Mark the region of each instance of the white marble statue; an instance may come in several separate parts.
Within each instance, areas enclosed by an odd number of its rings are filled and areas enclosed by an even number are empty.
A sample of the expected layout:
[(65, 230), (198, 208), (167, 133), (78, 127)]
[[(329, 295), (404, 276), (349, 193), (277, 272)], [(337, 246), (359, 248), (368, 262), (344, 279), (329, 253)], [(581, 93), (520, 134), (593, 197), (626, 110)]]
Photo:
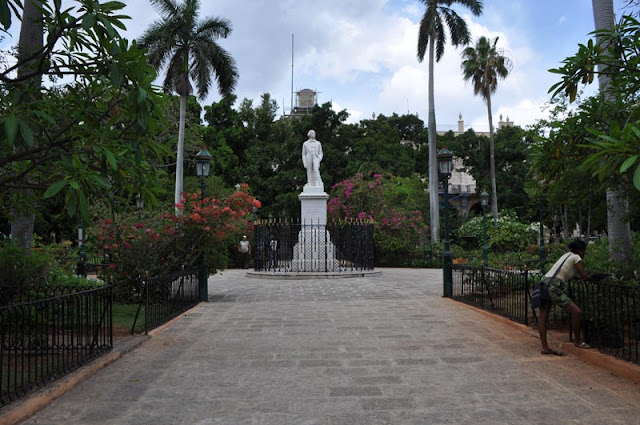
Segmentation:
[(323, 188), (323, 183), (320, 174), (320, 163), (323, 158), (323, 153), (321, 143), (315, 139), (316, 135), (315, 130), (309, 130), (307, 135), (309, 139), (303, 143), (302, 154), (302, 159), (305, 169), (306, 167), (308, 180), (305, 187), (319, 187)]

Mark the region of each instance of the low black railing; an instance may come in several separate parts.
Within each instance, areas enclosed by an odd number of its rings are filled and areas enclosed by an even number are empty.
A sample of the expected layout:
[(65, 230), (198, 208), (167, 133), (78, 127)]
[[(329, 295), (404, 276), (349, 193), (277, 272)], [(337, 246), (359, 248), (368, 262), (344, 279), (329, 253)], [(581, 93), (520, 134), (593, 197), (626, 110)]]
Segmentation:
[(374, 269), (373, 236), (373, 224), (356, 222), (330, 223), (325, 225), (296, 223), (282, 221), (258, 222), (254, 227), (253, 257), (255, 271), (284, 272), (348, 272)]
[(583, 337), (588, 343), (604, 352), (629, 361), (640, 363), (640, 288), (636, 285), (626, 285), (587, 281), (570, 281), (568, 295), (583, 311), (582, 331)]
[(75, 285), (27, 285), (23, 286), (11, 285), (0, 285), (0, 306), (6, 306), (19, 304), (67, 295), (102, 287), (105, 285), (85, 285), (81, 286)]
[[(583, 316), (582, 327), (583, 337), (588, 343), (604, 352), (629, 361), (640, 363), (640, 287), (636, 285), (622, 285), (605, 282), (573, 280), (568, 283), (568, 296), (581, 308)], [(537, 315), (530, 303), (530, 294), (534, 283), (542, 277), (526, 270), (500, 270), (478, 267), (453, 265), (453, 298), (458, 300), (495, 313), (524, 324), (537, 323)], [(572, 332), (569, 314), (556, 305), (549, 314), (549, 326), (564, 328)]]
[(199, 278), (197, 271), (181, 271), (168, 275), (164, 275), (147, 278), (143, 283), (142, 296), (131, 330), (132, 334), (143, 308), (144, 310), (144, 325), (145, 333), (163, 324), (187, 310), (195, 306), (200, 301)]
[(10, 305), (0, 307), (0, 405), (5, 405), (35, 389), (53, 381), (111, 350), (113, 346), (112, 315), (112, 286), (104, 286), (99, 288), (80, 291), (50, 298)]
[(453, 298), (458, 300), (506, 317), (514, 321), (526, 324), (530, 322), (529, 313), (530, 297), (528, 293), (530, 282), (534, 277), (526, 271), (509, 271), (480, 267), (476, 267), (461, 265), (453, 265)]

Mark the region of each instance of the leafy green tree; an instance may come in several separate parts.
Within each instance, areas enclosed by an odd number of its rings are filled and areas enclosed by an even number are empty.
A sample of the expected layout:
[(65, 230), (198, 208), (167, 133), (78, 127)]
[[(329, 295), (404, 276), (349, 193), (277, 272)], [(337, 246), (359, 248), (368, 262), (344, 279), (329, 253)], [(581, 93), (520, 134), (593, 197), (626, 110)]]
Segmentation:
[[(527, 192), (537, 199), (545, 199), (547, 207), (547, 225), (554, 216), (560, 218), (562, 233), (567, 238), (575, 221), (569, 222), (569, 216), (581, 223), (581, 229), (586, 229), (587, 235), (593, 230), (602, 230), (606, 228), (605, 223), (594, 213), (606, 207), (604, 187), (597, 179), (593, 179), (590, 171), (579, 165), (590, 152), (581, 147), (589, 133), (587, 129), (603, 121), (607, 112), (602, 103), (596, 98), (588, 98), (580, 103), (575, 113), (568, 113), (567, 99), (559, 98), (554, 101), (554, 106), (550, 111), (550, 119), (541, 120), (533, 127), (531, 155), (528, 159), (533, 180), (527, 188)], [(578, 186), (581, 190), (575, 190)]]
[(462, 63), (463, 77), (465, 81), (472, 80), (474, 94), (482, 97), (487, 106), (489, 126), (489, 137), (491, 188), (491, 207), (493, 216), (494, 226), (497, 226), (498, 216), (498, 195), (496, 181), (495, 148), (494, 143), (494, 131), (491, 106), (491, 95), (495, 93), (499, 80), (507, 77), (511, 65), (509, 60), (501, 49), (497, 48), (498, 37), (492, 40), (483, 36), (479, 38), (474, 47), (466, 47), (462, 53)]
[[(34, 214), (43, 198), (64, 197), (65, 212), (71, 216), (79, 215), (86, 221), (89, 215), (89, 198), (103, 197), (111, 201), (130, 198), (133, 193), (142, 193), (152, 204), (157, 188), (153, 177), (154, 165), (163, 155), (161, 146), (157, 145), (151, 136), (157, 129), (157, 105), (162, 101), (151, 86), (156, 73), (146, 62), (143, 52), (120, 36), (118, 29), (125, 29), (122, 21), (128, 17), (118, 14), (125, 4), (117, 2), (77, 1), (69, 8), (61, 11), (59, 2), (32, 0), (25, 4), (22, 31), (25, 36), (16, 61), (0, 72), (0, 80), (3, 84), (0, 91), (0, 192), (5, 206), (9, 205), (13, 213), (12, 225), (23, 228), (14, 230), (13, 240), (25, 248), (30, 248), (34, 218), (21, 219)], [(73, 83), (59, 84), (57, 80), (65, 76), (73, 76)], [(54, 85), (41, 86), (42, 77), (49, 77)], [(41, 44), (42, 28), (48, 28), (47, 40)]]
[(151, 4), (159, 9), (163, 17), (152, 24), (140, 39), (140, 44), (149, 50), (148, 54), (150, 63), (158, 69), (168, 63), (163, 86), (169, 92), (175, 91), (180, 97), (180, 116), (178, 137), (174, 202), (179, 204), (183, 190), (184, 145), (186, 102), (192, 91), (191, 79), (195, 82), (200, 100), (208, 94), (214, 74), (220, 93), (224, 96), (229, 96), (235, 87), (238, 76), (234, 58), (216, 42), (220, 38), (226, 38), (231, 32), (231, 24), (228, 20), (219, 18), (208, 18), (198, 21), (200, 0), (185, 0), (183, 4), (172, 0), (151, 0)]
[[(575, 100), (579, 85), (590, 84), (597, 74), (599, 85), (600, 97), (599, 101), (607, 105), (609, 119), (593, 127), (597, 138), (595, 155), (585, 163), (594, 167), (596, 173), (607, 177), (608, 185), (606, 194), (608, 209), (608, 225), (610, 254), (616, 261), (628, 263), (631, 256), (632, 244), (629, 217), (629, 203), (619, 179), (611, 179), (605, 171), (619, 166), (622, 173), (626, 172), (638, 159), (633, 148), (626, 153), (626, 148), (634, 145), (628, 141), (640, 138), (640, 130), (631, 127), (626, 131), (617, 131), (632, 123), (640, 123), (636, 103), (628, 101), (636, 98), (636, 94), (640, 85), (640, 73), (638, 69), (638, 53), (640, 46), (638, 35), (640, 26), (635, 18), (626, 15), (618, 26), (614, 25), (613, 0), (593, 0), (593, 6), (596, 41), (591, 40), (585, 45), (581, 45), (577, 54), (564, 60), (562, 68), (550, 70), (561, 75), (563, 79), (549, 90), (557, 94), (563, 92), (569, 96), (570, 101)], [(640, 163), (635, 170), (640, 188)], [(600, 166), (604, 162), (609, 165)]]
[(397, 176), (407, 177), (414, 174), (415, 155), (413, 147), (414, 143), (412, 139), (416, 138), (419, 144), (421, 137), (418, 126), (414, 126), (415, 122), (410, 123), (406, 120), (400, 123), (400, 118), (395, 114), (388, 118), (381, 114), (374, 120), (363, 120), (357, 126), (357, 130), (353, 143), (353, 150), (349, 152), (347, 169), (347, 173), (353, 175), (366, 169), (379, 170), (385, 170)]
[(438, 173), (436, 153), (437, 149), (436, 142), (436, 126), (434, 92), (434, 60), (439, 62), (444, 53), (446, 40), (445, 29), (448, 28), (452, 44), (456, 46), (469, 44), (470, 35), (465, 21), (450, 7), (454, 4), (459, 4), (470, 9), (475, 16), (479, 16), (482, 11), (482, 1), (476, 0), (420, 0), (426, 7), (420, 23), (417, 50), (418, 61), (423, 62), (428, 45), (429, 70), (428, 142), (430, 210), (431, 238), (433, 242), (439, 241), (439, 224)]

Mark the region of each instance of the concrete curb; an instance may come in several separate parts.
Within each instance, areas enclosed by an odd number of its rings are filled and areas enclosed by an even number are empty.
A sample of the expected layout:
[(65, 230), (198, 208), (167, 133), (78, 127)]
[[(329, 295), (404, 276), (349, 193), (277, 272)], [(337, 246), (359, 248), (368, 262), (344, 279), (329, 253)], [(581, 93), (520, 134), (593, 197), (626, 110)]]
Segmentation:
[[(608, 371), (621, 378), (640, 384), (640, 366), (600, 352), (596, 349), (584, 349), (578, 348), (571, 342), (560, 342), (558, 332), (549, 331), (548, 336), (549, 340), (554, 344), (561, 345), (562, 350), (576, 356), (583, 361), (592, 365)], [(467, 304), (452, 300), (452, 301), (462, 305), (478, 313), (491, 318), (501, 323), (523, 332), (534, 338), (539, 339), (537, 332), (529, 327), (496, 314)], [(566, 336), (566, 332), (560, 335)]]
[(594, 366), (607, 370), (616, 376), (629, 380), (636, 383), (640, 383), (640, 367), (634, 364), (600, 352), (596, 349), (582, 349), (577, 347), (571, 342), (567, 342), (562, 345), (563, 350)]
[(67, 393), (76, 386), (128, 353), (134, 350), (153, 336), (161, 333), (187, 314), (199, 307), (202, 301), (192, 308), (182, 313), (166, 323), (152, 330), (146, 335), (142, 335), (125, 338), (107, 354), (100, 357), (70, 373), (64, 377), (28, 395), (23, 399), (14, 402), (4, 408), (0, 415), (0, 425), (14, 425), (30, 417), (56, 399)]

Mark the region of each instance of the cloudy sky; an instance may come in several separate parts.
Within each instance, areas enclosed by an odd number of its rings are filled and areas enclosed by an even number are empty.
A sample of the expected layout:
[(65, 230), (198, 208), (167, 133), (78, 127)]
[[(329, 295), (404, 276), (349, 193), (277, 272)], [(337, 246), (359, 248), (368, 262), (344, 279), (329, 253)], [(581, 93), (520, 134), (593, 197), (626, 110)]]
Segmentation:
[[(309, 88), (319, 92), (319, 103), (332, 102), (334, 110), (346, 109), (350, 114), (349, 122), (371, 118), (372, 114), (415, 113), (425, 121), (427, 117), (427, 61), (419, 63), (416, 57), (418, 25), (424, 9), (423, 2), (415, 0), (201, 0), (201, 16), (222, 17), (232, 21), (233, 33), (226, 39), (220, 40), (220, 45), (231, 53), (238, 65), (239, 77), (236, 93), (239, 100), (246, 98), (259, 102), (261, 94), (268, 92), (279, 103), (279, 113), (288, 113), (291, 105), (292, 53), (292, 34), (294, 38), (293, 91)], [(591, 0), (485, 0), (483, 15), (474, 18), (466, 9), (455, 9), (467, 20), (474, 42), (479, 36), (499, 37), (498, 47), (504, 49), (514, 65), (507, 79), (501, 82), (493, 99), (494, 119), (501, 115), (525, 127), (544, 115), (543, 108), (549, 97), (546, 92), (558, 79), (546, 70), (558, 66), (564, 58), (576, 52), (578, 43), (585, 42), (593, 26)], [(447, 45), (444, 57), (435, 66), (435, 99), (438, 130), (456, 129), (459, 112), (463, 115), (466, 127), (471, 126), (478, 131), (488, 131), (486, 107), (481, 98), (474, 96), (471, 84), (463, 82), (460, 69), (460, 49)], [(124, 0), (127, 5), (125, 11), (133, 20), (126, 22), (128, 38), (136, 38), (159, 16), (148, 0)], [(615, 11), (619, 17), (627, 0), (614, 0)], [(212, 89), (212, 94), (201, 103), (206, 104), (219, 99), (217, 91)]]

